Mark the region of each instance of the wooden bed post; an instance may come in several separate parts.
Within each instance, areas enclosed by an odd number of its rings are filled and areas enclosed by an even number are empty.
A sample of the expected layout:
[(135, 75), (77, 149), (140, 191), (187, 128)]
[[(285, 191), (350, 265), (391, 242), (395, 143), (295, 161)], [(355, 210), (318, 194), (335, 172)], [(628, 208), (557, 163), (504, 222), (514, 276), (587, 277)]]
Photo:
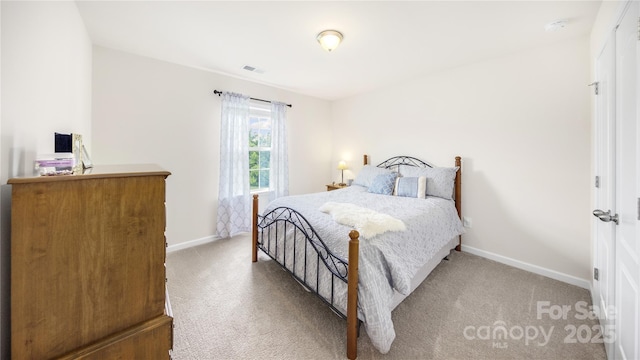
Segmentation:
[(349, 234), (350, 239), (349, 243), (348, 276), (347, 321), (347, 357), (352, 360), (357, 358), (358, 315), (357, 313), (358, 281), (359, 234), (359, 232), (353, 229)]
[(366, 154), (364, 154), (363, 159), (363, 165), (368, 165), (368, 155)]
[(258, 194), (253, 194), (252, 213), (252, 262), (257, 262), (257, 253), (258, 247), (257, 249), (258, 233), (258, 206), (259, 202), (258, 198), (259, 198)]
[[(461, 209), (462, 200), (461, 197), (461, 157), (456, 155), (455, 160), (455, 165), (458, 169), (455, 180), (455, 204), (459, 218), (462, 220)], [(461, 235), (459, 235), (459, 244), (455, 247), (456, 251), (461, 251)]]

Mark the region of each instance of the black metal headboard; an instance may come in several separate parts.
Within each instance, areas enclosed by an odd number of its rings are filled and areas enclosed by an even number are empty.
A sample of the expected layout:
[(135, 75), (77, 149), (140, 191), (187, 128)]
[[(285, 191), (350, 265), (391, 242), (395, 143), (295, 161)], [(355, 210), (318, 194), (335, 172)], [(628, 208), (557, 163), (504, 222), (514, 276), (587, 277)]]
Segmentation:
[(392, 157), (377, 165), (377, 167), (390, 169), (394, 170), (398, 170), (399, 166), (403, 165), (419, 167), (427, 167), (432, 168), (432, 165), (421, 160), (413, 157), (407, 156), (396, 156)]

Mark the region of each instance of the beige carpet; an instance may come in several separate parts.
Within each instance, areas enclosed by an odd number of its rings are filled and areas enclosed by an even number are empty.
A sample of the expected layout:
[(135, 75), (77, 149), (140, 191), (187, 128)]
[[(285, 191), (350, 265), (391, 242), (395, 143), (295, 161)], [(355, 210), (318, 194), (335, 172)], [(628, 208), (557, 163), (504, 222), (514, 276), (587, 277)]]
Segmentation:
[[(604, 345), (597, 341), (597, 320), (582, 319), (582, 305), (590, 305), (590, 297), (587, 290), (517, 269), (469, 254), (453, 252), (449, 261), (443, 261), (419, 288), (392, 312), (397, 336), (388, 354), (380, 354), (371, 344), (363, 327), (358, 341), (359, 359), (605, 359)], [(308, 293), (272, 261), (262, 255), (258, 263), (252, 264), (250, 260), (250, 240), (248, 236), (239, 236), (167, 254), (168, 287), (175, 320), (173, 359), (346, 359), (345, 321), (336, 316), (315, 296)], [(558, 310), (563, 306), (570, 307), (565, 316)], [(550, 311), (538, 311), (539, 306)], [(506, 336), (499, 329), (506, 329)]]

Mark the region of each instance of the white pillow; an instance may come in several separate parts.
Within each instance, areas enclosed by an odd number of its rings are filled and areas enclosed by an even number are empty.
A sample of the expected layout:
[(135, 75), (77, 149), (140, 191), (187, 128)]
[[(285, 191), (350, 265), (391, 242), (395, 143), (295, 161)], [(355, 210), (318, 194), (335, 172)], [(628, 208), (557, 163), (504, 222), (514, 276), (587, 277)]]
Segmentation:
[(426, 168), (422, 168), (410, 166), (404, 166), (400, 169), (402, 176), (409, 177), (414, 177), (425, 176), (427, 180), (426, 189), (426, 196), (433, 196), (451, 200), (453, 199), (453, 193), (455, 182), (455, 178), (458, 167), (448, 168), (440, 167)]
[(372, 183), (374, 178), (378, 175), (389, 174), (394, 172), (388, 169), (369, 165), (365, 165), (360, 171), (354, 180), (353, 184), (363, 186), (368, 188)]

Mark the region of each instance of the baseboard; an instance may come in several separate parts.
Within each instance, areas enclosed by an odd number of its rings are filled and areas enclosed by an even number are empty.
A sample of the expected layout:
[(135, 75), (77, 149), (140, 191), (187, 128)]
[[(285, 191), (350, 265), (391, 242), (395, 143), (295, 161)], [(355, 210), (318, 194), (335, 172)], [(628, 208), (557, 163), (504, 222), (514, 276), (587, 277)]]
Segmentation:
[(188, 248), (208, 243), (221, 239), (218, 236), (212, 235), (205, 237), (201, 238), (179, 243), (178, 244), (170, 245), (166, 248), (166, 252), (168, 253)]
[(482, 257), (527, 271), (580, 287), (591, 291), (591, 285), (589, 281), (542, 267), (517, 260), (490, 252), (472, 247), (462, 244), (462, 251)]
[[(592, 294), (593, 292), (590, 282), (586, 280), (535, 265), (524, 262), (507, 257), (483, 250), (482, 250), (462, 244), (462, 251), (482, 257), (511, 266), (540, 275), (544, 276), (573, 285), (589, 290)], [(204, 244), (218, 240), (220, 238), (214, 235), (176, 244), (167, 247), (167, 253), (176, 251)]]

